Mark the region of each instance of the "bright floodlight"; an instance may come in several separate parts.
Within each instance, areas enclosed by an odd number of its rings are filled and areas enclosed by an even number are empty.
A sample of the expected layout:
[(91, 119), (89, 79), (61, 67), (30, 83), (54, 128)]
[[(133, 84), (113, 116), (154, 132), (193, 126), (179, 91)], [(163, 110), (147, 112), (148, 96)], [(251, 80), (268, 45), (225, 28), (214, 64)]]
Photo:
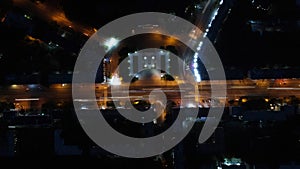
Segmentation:
[(117, 45), (119, 42), (119, 40), (115, 38), (113, 38), (113, 37), (109, 39), (104, 42), (104, 44), (107, 49), (108, 50), (109, 50), (113, 47)]
[(110, 80), (110, 84), (113, 85), (121, 85), (121, 78), (117, 76), (119, 75), (113, 75), (111, 79)]

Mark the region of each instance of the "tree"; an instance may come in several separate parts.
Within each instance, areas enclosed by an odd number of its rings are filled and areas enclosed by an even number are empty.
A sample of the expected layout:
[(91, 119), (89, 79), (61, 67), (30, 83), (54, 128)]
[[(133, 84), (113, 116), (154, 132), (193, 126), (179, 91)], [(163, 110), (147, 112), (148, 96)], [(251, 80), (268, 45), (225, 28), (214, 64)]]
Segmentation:
[(174, 76), (170, 76), (172, 75), (166, 73), (162, 78), (164, 80), (169, 81), (173, 81), (176, 80), (172, 77)]
[[(269, 106), (269, 103), (265, 101), (265, 98), (263, 97), (256, 97), (252, 98), (250, 97), (248, 98), (241, 98), (240, 101), (243, 108), (247, 110), (267, 110)], [(244, 102), (241, 100), (246, 99), (248, 100)]]
[(13, 5), (13, 4), (12, 0), (1, 0), (0, 3), (0, 19), (4, 17), (5, 17), (5, 16), (7, 12)]
[(167, 45), (169, 46), (166, 46), (166, 50), (167, 50), (171, 52), (175, 55), (178, 56), (178, 51), (175, 46), (171, 45)]
[(14, 108), (14, 105), (10, 103), (4, 102), (0, 102), (0, 113), (7, 111), (10, 109)]
[(132, 53), (135, 52), (135, 49), (131, 48), (127, 46), (125, 46), (121, 48), (118, 52), (119, 58), (120, 56), (119, 61), (120, 64), (121, 62), (122, 61), (127, 57), (128, 57), (128, 53)]

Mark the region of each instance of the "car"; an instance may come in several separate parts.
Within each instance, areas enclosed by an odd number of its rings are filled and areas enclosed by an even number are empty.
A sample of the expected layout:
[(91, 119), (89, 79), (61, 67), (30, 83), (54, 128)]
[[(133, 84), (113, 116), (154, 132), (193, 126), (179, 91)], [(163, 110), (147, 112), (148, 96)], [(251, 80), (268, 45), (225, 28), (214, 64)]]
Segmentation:
[(132, 104), (137, 110), (142, 111), (148, 111), (146, 110), (150, 109), (151, 105), (149, 101), (141, 99), (136, 99), (131, 102)]

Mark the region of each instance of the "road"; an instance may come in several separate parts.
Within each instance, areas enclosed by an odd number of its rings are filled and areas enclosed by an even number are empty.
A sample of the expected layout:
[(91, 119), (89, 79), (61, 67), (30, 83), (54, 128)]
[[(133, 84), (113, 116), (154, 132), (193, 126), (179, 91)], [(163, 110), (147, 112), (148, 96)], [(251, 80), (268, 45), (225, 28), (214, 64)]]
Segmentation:
[[(227, 89), (227, 93), (226, 98), (218, 98), (221, 100), (226, 101), (237, 99), (242, 96), (264, 96), (272, 98), (281, 98), (291, 96), (295, 96), (300, 99), (300, 79), (288, 79), (272, 80), (274, 79), (256, 80), (246, 79), (244, 80), (238, 80), (216, 81), (203, 81), (198, 83), (199, 95), (199, 100), (211, 99), (211, 83), (215, 83), (217, 85), (226, 83)], [(20, 85), (2, 86), (0, 89), (1, 94), (0, 99), (1, 101), (5, 101), (16, 102), (16, 99), (38, 98), (38, 101), (30, 101), (33, 102), (38, 102), (37, 106), (40, 106), (44, 103), (48, 101), (64, 102), (68, 102), (72, 101), (71, 84), (54, 84), (47, 88), (43, 87), (39, 87), (28, 89), (28, 85)], [(170, 83), (164, 83), (166, 84), (159, 87), (159, 88), (166, 92), (168, 98), (176, 101), (180, 101), (180, 90)], [(154, 87), (142, 85), (138, 85), (131, 87), (130, 95), (137, 98), (140, 96), (147, 97), (149, 93), (152, 89), (157, 89), (157, 86)], [(96, 84), (97, 87), (95, 91), (96, 96), (101, 100), (104, 95), (104, 89), (102, 84)], [(107, 94), (109, 98), (111, 95), (109, 90)], [(128, 84), (123, 84), (123, 87), (127, 85)], [(93, 88), (85, 88), (89, 90)]]
[[(300, 98), (300, 89), (299, 85), (300, 83), (299, 79), (263, 80), (264, 79), (258, 80), (244, 79), (246, 80), (219, 81), (213, 82), (218, 84), (226, 83), (227, 89), (227, 94), (226, 99), (235, 99), (241, 96), (254, 95), (260, 95), (274, 97), (282, 97), (294, 95)], [(39, 98), (40, 102), (44, 102), (48, 100), (55, 100), (70, 101), (72, 97), (71, 94), (71, 84), (64, 85), (58, 84), (57, 85), (53, 85), (49, 88), (31, 89), (27, 90), (27, 85), (12, 86), (8, 86), (0, 88), (0, 92), (1, 94), (0, 99), (3, 100), (15, 101), (16, 98)], [(13, 0), (15, 6), (17, 6), (38, 16), (42, 19), (48, 21), (56, 21), (59, 25), (64, 26), (71, 27), (75, 30), (91, 36), (90, 35), (96, 31), (92, 28), (69, 20), (65, 15), (62, 9), (57, 7), (58, 0), (49, 1), (52, 3), (50, 5), (48, 1), (44, 3), (34, 3), (29, 0)], [(185, 55), (186, 49), (184, 45), (173, 38), (159, 35), (143, 35), (128, 39), (123, 43), (139, 49), (148, 48), (159, 48), (160, 46), (173, 45), (177, 47), (180, 55)], [(211, 91), (210, 90), (210, 81), (201, 81), (198, 86), (201, 98), (210, 98)], [(137, 87), (132, 94), (137, 95), (144, 95), (145, 93), (142, 86), (141, 88)], [(167, 89), (170, 96), (174, 98), (178, 97), (178, 91), (170, 91), (170, 85)], [(96, 93), (100, 95), (104, 94), (102, 89), (97, 89)], [(214, 0), (209, 2), (209, 9), (213, 8)]]
[(44, 1), (46, 2), (40, 3), (35, 3), (29, 0), (13, 0), (14, 5), (22, 9), (47, 22), (53, 21), (57, 23), (59, 25), (63, 27), (69, 27), (73, 29), (74, 29), (74, 31), (80, 32), (88, 36), (90, 36), (95, 32), (94, 28), (91, 27), (80, 23), (69, 20), (66, 16), (64, 12), (59, 6), (58, 4), (59, 4), (58, 0)]

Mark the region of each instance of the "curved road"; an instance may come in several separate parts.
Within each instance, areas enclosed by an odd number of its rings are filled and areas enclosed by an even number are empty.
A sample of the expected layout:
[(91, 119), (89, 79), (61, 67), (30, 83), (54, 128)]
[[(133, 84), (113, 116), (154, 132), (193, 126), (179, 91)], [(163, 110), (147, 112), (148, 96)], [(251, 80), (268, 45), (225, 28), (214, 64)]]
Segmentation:
[(80, 32), (86, 35), (87, 36), (91, 36), (94, 32), (95, 34), (95, 29), (89, 26), (69, 20), (65, 15), (64, 11), (60, 8), (58, 0), (44, 1), (46, 2), (41, 3), (37, 3), (33, 2), (30, 0), (13, 0), (14, 6), (18, 7), (30, 13), (39, 18), (48, 22), (53, 21), (57, 22), (57, 24), (63, 27), (69, 27), (75, 30), (75, 31)]

